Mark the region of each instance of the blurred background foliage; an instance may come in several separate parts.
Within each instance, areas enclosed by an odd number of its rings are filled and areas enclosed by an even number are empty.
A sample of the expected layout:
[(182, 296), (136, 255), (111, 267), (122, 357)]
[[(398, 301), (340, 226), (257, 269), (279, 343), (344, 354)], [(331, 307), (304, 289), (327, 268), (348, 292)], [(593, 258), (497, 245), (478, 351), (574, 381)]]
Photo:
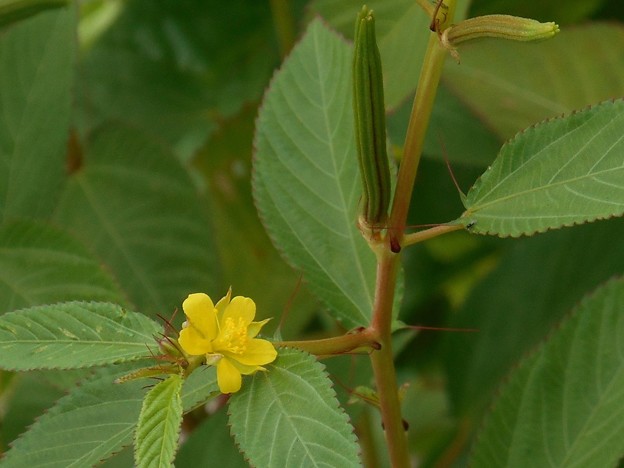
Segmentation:
[[(343, 332), (306, 289), (305, 279), (282, 260), (266, 234), (254, 206), (251, 185), (255, 116), (272, 75), (310, 19), (319, 15), (349, 41), (360, 0), (264, 1), (236, 0), (87, 0), (66, 6), (43, 2), (38, 8), (4, 17), (0, 32), (2, 115), (0, 146), (12, 168), (0, 177), (0, 313), (42, 303), (79, 299), (115, 301), (152, 316), (171, 316), (189, 292), (202, 291), (218, 297), (229, 288), (256, 301), (260, 317), (274, 317), (271, 330), (286, 339), (320, 337)], [(624, 221), (616, 219), (517, 240), (476, 237), (460, 232), (405, 251), (405, 294), (399, 318), (410, 325), (464, 328), (478, 331), (406, 331), (396, 334), (400, 382), (410, 382), (403, 405), (414, 451), (422, 466), (462, 466), (472, 438), (499, 385), (519, 358), (535, 347), (584, 295), (612, 276), (623, 273)], [(516, 0), (459, 0), (460, 16), (507, 13), (560, 23), (563, 31), (549, 43), (521, 45), (486, 40), (460, 50), (461, 64), (449, 59), (435, 108), (414, 195), (409, 223), (416, 225), (449, 221), (463, 212), (460, 198), (443, 161), (446, 153), (461, 189), (465, 192), (496, 155), (501, 143), (532, 123), (624, 94), (624, 6), (617, 0), (553, 0), (545, 3)], [(399, 157), (428, 30), (426, 18), (412, 0), (374, 0), (367, 2), (376, 12), (380, 47), (385, 69), (390, 144)], [(74, 379), (45, 373), (19, 375), (0, 374), (0, 454)], [(187, 416), (188, 440), (181, 450), (177, 466), (195, 466), (219, 453), (220, 466), (246, 466), (224, 429), (225, 412), (217, 406)], [(366, 360), (343, 356), (326, 362), (345, 404), (356, 385), (371, 385)], [(376, 413), (358, 402), (346, 405), (360, 437), (368, 442), (365, 457), (384, 466), (381, 433)], [(109, 466), (131, 466), (131, 457), (123, 453), (107, 462)], [(45, 67), (33, 83), (24, 83), (30, 65)], [(33, 150), (14, 144), (16, 128), (23, 141), (42, 142)], [(39, 99), (33, 107), (26, 106), (30, 95)], [(52, 135), (64, 132), (69, 137), (63, 142)], [(19, 131), (25, 120), (33, 127)]]

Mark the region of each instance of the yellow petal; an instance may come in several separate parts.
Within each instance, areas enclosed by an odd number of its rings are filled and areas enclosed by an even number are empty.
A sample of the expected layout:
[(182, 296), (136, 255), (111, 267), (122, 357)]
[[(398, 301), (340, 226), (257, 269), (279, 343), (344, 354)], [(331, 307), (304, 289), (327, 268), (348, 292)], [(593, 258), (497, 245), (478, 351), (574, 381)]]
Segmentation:
[(242, 380), (241, 374), (237, 369), (228, 359), (224, 357), (217, 363), (217, 381), (220, 391), (225, 394), (237, 392), (241, 388)]
[(258, 334), (261, 330), (261, 329), (265, 324), (271, 320), (270, 318), (259, 322), (251, 322), (248, 327), (247, 337), (253, 338), (258, 335)]
[(273, 362), (277, 358), (277, 353), (272, 343), (266, 340), (260, 339), (249, 339), (245, 352), (237, 355), (228, 355), (233, 359), (244, 365), (253, 366), (259, 366)]
[(243, 320), (245, 326), (248, 326), (254, 319), (256, 310), (256, 306), (253, 300), (249, 298), (240, 296), (237, 296), (232, 299), (230, 303), (226, 308), (220, 321), (225, 321), (226, 319), (231, 318), (237, 323), (239, 318)]
[(205, 339), (194, 327), (190, 326), (181, 330), (179, 335), (178, 342), (185, 352), (190, 355), (200, 355), (212, 352), (212, 346), (210, 341)]
[(231, 287), (230, 287), (226, 295), (218, 301), (215, 307), (217, 310), (217, 314), (218, 320), (222, 320), (221, 319), (226, 308), (229, 304), (231, 299), (232, 290)]
[(209, 340), (213, 340), (216, 336), (218, 332), (218, 328), (216, 318), (216, 310), (210, 297), (202, 293), (195, 293), (189, 295), (187, 299), (183, 302), (183, 310), (188, 319), (188, 325), (187, 329), (193, 329), (204, 339)]

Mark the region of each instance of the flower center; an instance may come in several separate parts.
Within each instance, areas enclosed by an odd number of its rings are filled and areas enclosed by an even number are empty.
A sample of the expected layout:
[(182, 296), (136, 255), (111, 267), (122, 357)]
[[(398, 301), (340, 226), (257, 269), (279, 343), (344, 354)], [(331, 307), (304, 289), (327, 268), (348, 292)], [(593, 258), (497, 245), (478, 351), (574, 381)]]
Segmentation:
[(227, 318), (221, 325), (221, 328), (219, 336), (216, 341), (218, 341), (218, 348), (234, 354), (242, 354), (246, 351), (248, 338), (246, 324), (242, 318), (235, 319), (231, 318)]

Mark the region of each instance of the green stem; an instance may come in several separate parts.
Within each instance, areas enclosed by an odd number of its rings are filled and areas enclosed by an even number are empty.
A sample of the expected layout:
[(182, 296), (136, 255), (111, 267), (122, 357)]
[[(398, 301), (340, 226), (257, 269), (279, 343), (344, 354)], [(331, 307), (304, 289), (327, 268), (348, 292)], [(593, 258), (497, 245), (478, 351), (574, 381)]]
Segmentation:
[(400, 166), (394, 201), (389, 223), (393, 228), (390, 234), (393, 246), (401, 245), (415, 179), (417, 172), (426, 133), (432, 111), (437, 89), (447, 51), (441, 47), (437, 33), (431, 33), (413, 105), (405, 142), (403, 156)]
[(371, 328), (376, 336), (381, 348), (370, 355), (380, 404), (380, 408), (390, 460), (393, 467), (409, 467), (409, 455), (405, 430), (403, 426), (403, 422), (398, 394), (398, 387), (393, 357), (391, 336), (392, 314), (395, 288), (400, 257), (390, 252), (390, 248), (378, 254), (377, 279), (375, 298)]
[(288, 53), (294, 44), (295, 38), (295, 27), (291, 9), (288, 0), (271, 0), (271, 10), (280, 50), (280, 55), (283, 59)]
[(362, 349), (369, 351), (379, 348), (379, 344), (376, 340), (370, 329), (361, 329), (353, 333), (350, 333), (340, 336), (325, 339), (315, 340), (289, 341), (275, 342), (274, 345), (278, 347), (290, 347), (300, 349), (317, 356), (321, 356), (341, 354)]
[(446, 224), (438, 226), (432, 228), (417, 232), (404, 235), (401, 247), (404, 247), (428, 240), (437, 236), (458, 230), (465, 228), (460, 224)]
[(453, 21), (456, 0), (440, 0), (435, 9), (431, 25), (434, 30), (430, 37), (414, 101), (405, 144), (403, 158), (401, 162), (391, 215), (387, 225), (392, 227), (388, 232), (386, 244), (373, 249), (377, 256), (377, 276), (373, 314), (370, 328), (382, 348), (371, 353), (371, 360), (380, 404), (380, 408), (391, 465), (396, 468), (408, 468), (410, 464), (406, 433), (403, 426), (391, 337), (392, 329), (394, 297), (400, 256), (391, 252), (399, 252), (402, 242), (414, 183), (422, 151), (425, 136), (433, 106), (438, 85), (447, 51), (441, 47), (439, 36)]

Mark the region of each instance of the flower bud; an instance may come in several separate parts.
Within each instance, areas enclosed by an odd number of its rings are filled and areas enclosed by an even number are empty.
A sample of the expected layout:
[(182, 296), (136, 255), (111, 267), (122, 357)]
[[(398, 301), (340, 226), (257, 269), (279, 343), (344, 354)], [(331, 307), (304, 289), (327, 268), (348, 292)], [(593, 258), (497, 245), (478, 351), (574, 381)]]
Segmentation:
[(467, 19), (445, 30), (442, 38), (443, 44), (450, 48), (453, 48), (460, 43), (471, 40), (486, 37), (500, 38), (519, 41), (528, 41), (548, 39), (552, 37), (559, 32), (559, 27), (555, 22), (542, 23), (536, 20), (507, 15), (486, 15), (473, 18)]
[(355, 45), (353, 65), (353, 101), (356, 143), (363, 188), (361, 211), (361, 221), (370, 226), (379, 226), (386, 221), (391, 194), (390, 173), (386, 145), (386, 134), (382, 68), (380, 56), (376, 41), (374, 17), (371, 10), (364, 6), (357, 18), (355, 30)]

